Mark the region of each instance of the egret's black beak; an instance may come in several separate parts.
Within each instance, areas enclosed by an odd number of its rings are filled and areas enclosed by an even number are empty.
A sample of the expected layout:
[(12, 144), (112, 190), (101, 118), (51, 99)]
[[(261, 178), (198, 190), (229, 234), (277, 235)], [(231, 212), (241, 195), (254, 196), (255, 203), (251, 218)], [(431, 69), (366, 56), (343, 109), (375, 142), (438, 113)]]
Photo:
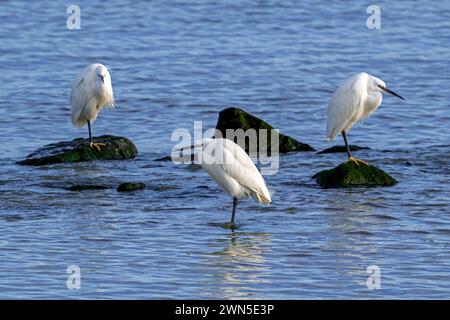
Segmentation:
[(400, 95), (385, 87), (381, 86), (379, 86), (383, 91), (400, 99), (405, 100), (407, 100), (401, 96)]

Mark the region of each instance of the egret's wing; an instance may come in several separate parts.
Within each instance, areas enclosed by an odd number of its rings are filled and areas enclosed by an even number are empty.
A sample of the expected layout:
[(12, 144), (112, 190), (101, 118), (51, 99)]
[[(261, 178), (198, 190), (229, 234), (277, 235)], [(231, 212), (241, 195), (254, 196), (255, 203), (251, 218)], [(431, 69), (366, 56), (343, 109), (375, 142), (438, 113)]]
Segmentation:
[(79, 87), (84, 81), (84, 78), (80, 78), (82, 79), (77, 82), (79, 83), (76, 83), (75, 87)]
[(242, 148), (232, 141), (227, 139), (216, 139), (223, 143), (224, 163), (220, 165), (226, 173), (240, 184), (256, 194), (251, 195), (258, 201), (262, 203), (271, 203), (271, 197), (264, 180), (261, 174), (256, 167), (253, 162), (247, 154)]
[(71, 91), (71, 94), (70, 98), (71, 100), (72, 114), (71, 118), (73, 123), (78, 126), (82, 126), (84, 123), (84, 121), (79, 121), (80, 115), (84, 108), (89, 102), (90, 98), (86, 89), (86, 85), (84, 77), (80, 74), (75, 81)]
[(353, 77), (343, 83), (335, 92), (328, 106), (327, 115), (327, 138), (331, 141), (349, 124), (357, 111), (361, 100), (360, 86), (357, 78)]

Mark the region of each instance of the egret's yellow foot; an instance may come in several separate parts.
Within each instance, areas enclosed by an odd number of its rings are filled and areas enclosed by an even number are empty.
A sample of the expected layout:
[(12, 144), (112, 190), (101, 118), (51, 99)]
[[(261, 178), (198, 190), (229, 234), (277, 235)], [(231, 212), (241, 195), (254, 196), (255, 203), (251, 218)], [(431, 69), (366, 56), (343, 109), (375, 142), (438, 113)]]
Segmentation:
[(349, 157), (349, 160), (347, 160), (355, 163), (355, 164), (359, 166), (360, 164), (367, 165), (368, 165), (368, 163), (364, 161), (353, 157)]
[(104, 143), (95, 143), (91, 142), (90, 145), (91, 148), (96, 148), (100, 153), (101, 151), (101, 147), (105, 147), (107, 145)]

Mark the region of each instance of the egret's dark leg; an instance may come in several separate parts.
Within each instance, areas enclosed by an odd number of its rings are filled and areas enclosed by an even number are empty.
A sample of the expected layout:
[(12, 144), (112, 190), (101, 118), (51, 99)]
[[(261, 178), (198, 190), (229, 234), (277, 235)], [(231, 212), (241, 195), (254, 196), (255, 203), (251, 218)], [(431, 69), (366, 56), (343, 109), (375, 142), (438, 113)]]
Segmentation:
[(90, 147), (93, 148), (95, 147), (100, 153), (101, 151), (101, 146), (106, 146), (106, 144), (102, 143), (94, 143), (91, 131), (91, 125), (89, 120), (87, 120), (88, 127), (89, 131), (89, 135)]
[(349, 158), (353, 158), (352, 157), (350, 150), (350, 147), (348, 143), (347, 136), (345, 131), (342, 131), (342, 135), (345, 143), (347, 153)]
[(238, 199), (234, 197), (233, 198), (233, 206), (232, 213), (231, 224), (234, 225), (235, 223), (235, 213), (237, 205)]
[(91, 133), (91, 127), (90, 120), (87, 120), (88, 127), (89, 133), (89, 139), (91, 146), (93, 143), (93, 141)]
[(359, 167), (360, 164), (368, 165), (368, 163), (362, 160), (355, 158), (351, 155), (350, 146), (348, 143), (346, 132), (343, 129), (342, 134), (342, 135), (344, 139), (346, 147), (346, 149), (349, 159), (349, 161), (356, 163)]

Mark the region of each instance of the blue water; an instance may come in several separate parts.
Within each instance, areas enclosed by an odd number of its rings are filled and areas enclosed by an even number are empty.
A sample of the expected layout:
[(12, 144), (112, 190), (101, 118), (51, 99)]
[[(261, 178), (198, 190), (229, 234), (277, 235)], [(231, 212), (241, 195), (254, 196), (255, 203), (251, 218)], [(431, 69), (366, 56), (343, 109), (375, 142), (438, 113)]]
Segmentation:
[[(357, 1), (318, 2), (314, 1), (130, 1), (75, 1), (81, 7), (81, 30), (66, 29), (66, 1), (1, 1), (0, 6), (0, 133), (0, 298), (135, 298), (142, 299), (177, 298), (319, 299), (328, 298), (450, 298), (450, 155), (449, 150), (450, 124), (450, 3), (443, 1), (377, 1), (381, 9), (381, 31), (366, 28), (367, 4)], [(325, 139), (326, 105), (339, 82), (359, 70), (381, 77), (391, 88), (408, 99), (406, 103), (388, 96), (375, 114), (349, 132), (350, 143), (372, 147), (354, 154), (390, 172), (400, 182), (392, 188), (321, 190), (310, 176), (345, 161), (345, 154), (296, 153), (282, 156), (278, 175), (265, 177), (274, 199), (271, 206), (259, 206), (249, 199), (238, 205), (237, 220), (241, 227), (235, 232), (216, 226), (230, 218), (231, 201), (205, 172), (154, 160), (171, 152), (171, 132), (179, 127), (193, 130), (193, 122), (203, 120), (204, 129), (215, 126), (218, 112), (227, 106), (238, 106), (264, 119), (285, 133), (321, 149), (331, 146)], [(125, 135), (135, 142), (140, 152), (136, 160), (56, 165), (35, 168), (18, 166), (14, 163), (42, 145), (87, 135), (87, 128), (77, 129), (70, 124), (69, 90), (78, 70), (95, 61), (110, 66), (117, 103), (116, 111), (102, 113), (93, 126), (94, 134)], [(81, 270), (81, 290), (71, 290), (66, 288), (66, 267), (77, 264)], [(148, 188), (131, 194), (118, 194), (113, 187), (124, 181), (143, 181)], [(366, 267), (377, 264), (381, 270), (381, 289), (368, 290)], [(112, 186), (108, 190), (66, 191), (67, 185), (90, 183)]]

